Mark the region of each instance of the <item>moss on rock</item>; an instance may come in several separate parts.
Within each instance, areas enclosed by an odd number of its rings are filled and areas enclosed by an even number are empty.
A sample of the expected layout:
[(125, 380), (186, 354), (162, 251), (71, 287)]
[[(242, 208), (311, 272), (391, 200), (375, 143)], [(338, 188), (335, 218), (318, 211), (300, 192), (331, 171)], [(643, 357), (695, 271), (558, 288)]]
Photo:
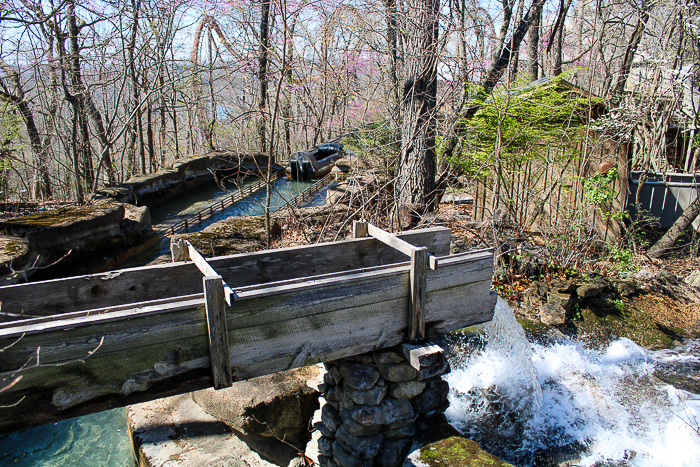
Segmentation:
[(580, 318), (574, 322), (577, 335), (584, 340), (594, 346), (605, 345), (617, 338), (623, 337), (628, 338), (643, 347), (653, 349), (669, 348), (676, 344), (683, 331), (668, 329), (658, 326), (651, 317), (643, 312), (630, 307), (629, 311), (615, 313), (595, 312), (589, 308), (581, 309)]
[(446, 466), (457, 467), (513, 467), (512, 465), (485, 451), (474, 441), (460, 437), (454, 436), (424, 446), (421, 450), (421, 460), (426, 463), (431, 467), (442, 467)]
[(104, 210), (104, 207), (96, 206), (85, 206), (83, 207), (69, 207), (47, 211), (31, 215), (8, 219), (1, 222), (3, 226), (9, 228), (15, 227), (20, 228), (37, 229), (69, 222), (85, 218), (97, 211)]

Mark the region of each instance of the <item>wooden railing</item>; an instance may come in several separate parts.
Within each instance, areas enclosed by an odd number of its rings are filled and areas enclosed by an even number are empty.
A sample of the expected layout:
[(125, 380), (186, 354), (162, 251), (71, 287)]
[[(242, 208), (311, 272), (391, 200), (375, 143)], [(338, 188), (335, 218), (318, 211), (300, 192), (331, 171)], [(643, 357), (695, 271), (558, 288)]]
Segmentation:
[(174, 224), (167, 227), (158, 233), (163, 236), (173, 235), (180, 232), (187, 232), (191, 226), (197, 225), (208, 218), (213, 216), (216, 211), (222, 211), (227, 207), (235, 203), (243, 200), (249, 197), (254, 193), (266, 186), (265, 180), (263, 179), (245, 187), (229, 196), (226, 197), (195, 213), (188, 216)]
[(293, 207), (298, 207), (302, 204), (309, 201), (313, 195), (319, 192), (322, 188), (328, 184), (331, 180), (332, 175), (330, 173), (325, 176), (317, 181), (310, 187), (306, 189), (294, 198), (278, 208), (278, 211), (288, 208)]
[[(199, 211), (159, 231), (160, 236), (167, 236), (182, 232), (188, 232), (191, 227), (196, 225), (213, 216), (215, 212), (222, 211), (227, 207), (235, 203), (243, 200), (249, 197), (254, 193), (264, 188), (266, 184), (265, 180), (260, 180), (227, 197), (222, 199)], [(328, 174), (291, 200), (282, 205), (278, 210), (290, 207), (296, 207), (311, 199), (312, 196), (317, 193), (326, 185), (331, 181), (331, 174)]]

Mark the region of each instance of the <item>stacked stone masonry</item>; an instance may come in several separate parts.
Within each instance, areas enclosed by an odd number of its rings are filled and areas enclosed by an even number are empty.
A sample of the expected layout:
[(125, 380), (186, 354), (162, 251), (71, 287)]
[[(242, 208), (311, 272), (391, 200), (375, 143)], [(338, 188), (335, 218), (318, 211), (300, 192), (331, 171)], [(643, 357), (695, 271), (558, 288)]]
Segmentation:
[(327, 372), (321, 389), (323, 393), (321, 420), (314, 427), (323, 434), (319, 440), (319, 463), (321, 467), (390, 467), (402, 465), (415, 437), (420, 435), (429, 419), (443, 413), (447, 407), (448, 385), (440, 376), (451, 371), (442, 351), (435, 353), (430, 360), (414, 367), (404, 358), (406, 348), (399, 347), (346, 358), (325, 364)]

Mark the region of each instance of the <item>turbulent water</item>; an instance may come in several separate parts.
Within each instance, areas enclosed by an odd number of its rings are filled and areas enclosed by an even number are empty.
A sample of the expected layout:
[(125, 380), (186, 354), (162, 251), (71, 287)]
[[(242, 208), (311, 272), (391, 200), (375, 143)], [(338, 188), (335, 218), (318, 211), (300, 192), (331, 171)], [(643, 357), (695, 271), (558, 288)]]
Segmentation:
[(467, 335), (453, 342), (452, 373), (447, 376), (451, 389), (448, 419), (467, 436), (476, 440), (489, 451), (519, 466), (547, 466), (569, 461), (576, 466), (700, 466), (700, 396), (663, 382), (674, 374), (678, 380), (694, 383), (700, 373), (700, 341), (693, 341), (673, 350), (649, 351), (626, 339), (618, 339), (602, 349), (592, 350), (562, 337), (544, 342), (529, 342), (506, 303), (499, 299), (493, 321), (483, 326), (477, 334)]

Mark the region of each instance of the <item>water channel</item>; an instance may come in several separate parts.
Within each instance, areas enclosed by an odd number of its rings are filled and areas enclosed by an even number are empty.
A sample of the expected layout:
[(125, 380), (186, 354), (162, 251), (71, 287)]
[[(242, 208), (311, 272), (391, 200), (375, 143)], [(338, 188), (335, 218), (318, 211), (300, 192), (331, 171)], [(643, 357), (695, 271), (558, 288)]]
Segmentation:
[[(450, 407), (446, 413), (452, 424), (494, 454), (519, 466), (555, 466), (572, 459), (575, 466), (618, 467), (700, 466), (700, 396), (684, 385), (665, 383), (674, 375), (681, 381), (700, 381), (700, 340), (691, 340), (672, 350), (648, 351), (625, 339), (619, 339), (602, 348), (592, 349), (559, 335), (527, 335), (503, 300), (499, 300), (493, 322), (446, 338), (453, 370), (446, 378), (450, 384)], [(134, 461), (127, 430), (125, 408), (100, 413), (0, 436), (0, 466), (134, 466)], [(153, 211), (153, 224), (157, 228), (209, 205), (219, 197), (228, 196), (228, 191), (213, 187)], [(231, 207), (213, 219), (205, 221), (198, 229), (229, 215), (261, 214), (264, 192)], [(279, 206), (309, 185), (280, 181), (276, 186), (272, 206)], [(165, 243), (150, 253), (150, 259), (168, 251)], [(325, 195), (320, 192), (311, 202), (319, 203)]]

